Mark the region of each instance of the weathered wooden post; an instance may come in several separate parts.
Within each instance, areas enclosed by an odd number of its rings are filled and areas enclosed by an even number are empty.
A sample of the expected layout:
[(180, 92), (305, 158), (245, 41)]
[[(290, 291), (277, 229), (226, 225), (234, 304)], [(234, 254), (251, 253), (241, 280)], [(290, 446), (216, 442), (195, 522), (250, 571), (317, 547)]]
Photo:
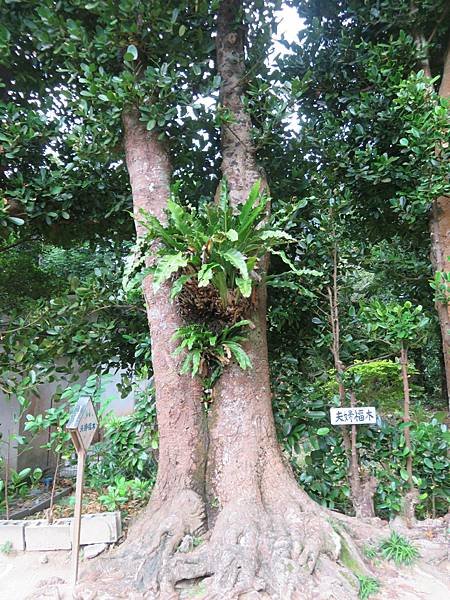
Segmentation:
[(90, 397), (84, 397), (79, 399), (72, 412), (66, 427), (70, 434), (77, 453), (77, 474), (76, 483), (75, 506), (73, 526), (72, 551), (72, 584), (76, 585), (78, 577), (79, 553), (83, 488), (84, 478), (84, 471), (86, 455), (88, 449), (98, 428), (98, 420), (93, 403)]

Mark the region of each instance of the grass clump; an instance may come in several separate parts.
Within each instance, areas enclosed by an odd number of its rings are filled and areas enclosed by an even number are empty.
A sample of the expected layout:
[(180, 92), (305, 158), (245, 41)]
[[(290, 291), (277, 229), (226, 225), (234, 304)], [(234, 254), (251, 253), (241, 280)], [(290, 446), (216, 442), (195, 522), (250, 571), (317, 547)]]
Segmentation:
[(0, 546), (0, 553), (7, 555), (11, 554), (13, 550), (13, 546), (11, 541), (7, 540), (2, 544)]
[(375, 578), (364, 576), (358, 576), (359, 584), (359, 592), (358, 596), (361, 600), (365, 600), (379, 591), (380, 587), (379, 581)]
[(412, 564), (419, 558), (420, 554), (416, 547), (411, 544), (408, 540), (396, 532), (394, 530), (388, 539), (383, 542), (380, 547), (380, 551), (381, 555), (384, 559), (392, 561), (398, 565), (406, 565), (408, 566)]

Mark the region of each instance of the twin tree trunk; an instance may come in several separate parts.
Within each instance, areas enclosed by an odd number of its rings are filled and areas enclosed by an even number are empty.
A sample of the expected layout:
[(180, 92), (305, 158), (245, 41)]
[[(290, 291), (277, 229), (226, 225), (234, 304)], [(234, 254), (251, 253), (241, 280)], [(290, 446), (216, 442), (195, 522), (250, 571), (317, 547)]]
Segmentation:
[[(332, 587), (335, 599), (357, 598), (358, 580), (337, 562), (342, 542), (359, 568), (359, 573), (367, 573), (354, 542), (331, 514), (315, 504), (297, 484), (283, 457), (277, 441), (271, 404), (266, 332), (266, 293), (264, 285), (259, 286), (257, 307), (250, 317), (255, 324), (245, 348), (254, 366), (244, 373), (236, 364), (229, 365), (216, 385), (213, 403), (208, 413), (203, 412), (201, 380), (179, 375), (181, 358), (174, 358), (172, 335), (182, 322), (175, 305), (169, 302), (169, 285), (155, 293), (149, 277), (143, 283), (152, 343), (152, 355), (160, 445), (157, 481), (149, 504), (115, 557), (106, 561), (100, 574), (87, 574), (88, 588), (85, 583), (78, 587), (78, 598), (91, 598), (89, 590), (96, 589), (98, 598), (146, 598), (168, 600), (194, 596), (211, 600), (260, 599), (297, 600), (328, 598)], [(222, 173), (227, 180), (233, 205), (243, 202), (255, 180), (264, 178), (256, 164), (251, 133), (251, 121), (243, 106), (245, 72), (244, 57), (245, 30), (237, 17), (241, 15), (241, 0), (222, 0), (218, 14), (217, 47), (217, 67), (222, 79), (220, 101), (233, 115), (233, 123), (225, 125), (222, 134)], [(155, 133), (147, 131), (136, 109), (130, 108), (123, 117), (127, 166), (130, 178), (138, 237), (145, 233), (139, 222), (142, 209), (162, 219), (169, 192), (171, 168), (167, 150)], [(190, 588), (187, 596), (183, 596), (184, 587)]]

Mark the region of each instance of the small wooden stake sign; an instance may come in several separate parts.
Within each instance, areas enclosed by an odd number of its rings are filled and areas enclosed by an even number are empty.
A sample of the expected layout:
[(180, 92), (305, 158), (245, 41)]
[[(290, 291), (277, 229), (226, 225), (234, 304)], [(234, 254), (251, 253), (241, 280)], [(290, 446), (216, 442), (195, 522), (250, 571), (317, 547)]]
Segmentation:
[(75, 503), (73, 526), (72, 553), (72, 580), (74, 586), (78, 578), (79, 552), (83, 488), (86, 453), (98, 428), (98, 420), (93, 403), (90, 397), (84, 397), (79, 399), (72, 412), (66, 427), (70, 434), (77, 453), (77, 469)]

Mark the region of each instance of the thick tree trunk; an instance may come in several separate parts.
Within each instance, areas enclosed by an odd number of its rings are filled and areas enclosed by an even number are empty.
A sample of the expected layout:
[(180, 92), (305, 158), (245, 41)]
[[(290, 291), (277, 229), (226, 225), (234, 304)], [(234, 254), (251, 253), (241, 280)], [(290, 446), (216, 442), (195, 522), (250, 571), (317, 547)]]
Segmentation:
[[(169, 300), (169, 286), (163, 286), (157, 293), (153, 292), (151, 277), (147, 277), (143, 284), (152, 344), (152, 355), (159, 436), (159, 465), (157, 481), (149, 509), (153, 510), (168, 499), (184, 495), (188, 489), (203, 498), (204, 492), (204, 477), (206, 454), (205, 424), (202, 409), (202, 388), (199, 380), (180, 375), (180, 359), (171, 356), (177, 345), (172, 339), (173, 334), (183, 323), (174, 306)], [(126, 160), (132, 190), (134, 215), (138, 237), (145, 236), (145, 228), (141, 223), (143, 210), (154, 215), (161, 220), (165, 220), (165, 208), (169, 194), (171, 167), (167, 151), (154, 133), (149, 133), (142, 122), (136, 109), (129, 109), (123, 116)]]
[[(178, 376), (179, 364), (171, 357), (173, 331), (182, 323), (169, 301), (167, 288), (155, 295), (148, 280), (144, 285), (150, 323), (160, 434), (160, 458), (157, 484), (148, 508), (115, 557), (104, 562), (101, 574), (86, 576), (91, 585), (80, 585), (76, 597), (84, 600), (93, 597), (90, 590), (96, 589), (96, 598), (140, 598), (170, 600), (195, 596), (207, 600), (267, 599), (280, 600), (319, 600), (332, 597), (336, 600), (349, 600), (357, 597), (358, 582), (354, 574), (337, 562), (343, 544), (359, 574), (369, 574), (348, 531), (350, 522), (344, 516), (345, 528), (339, 524), (339, 518), (318, 506), (298, 486), (277, 442), (271, 403), (266, 332), (266, 294), (264, 286), (259, 287), (257, 308), (251, 316), (255, 327), (251, 332), (246, 347), (254, 368), (244, 372), (235, 364), (229, 365), (218, 382), (207, 420), (207, 441), (202, 414), (201, 391), (198, 381)], [(234, 123), (223, 130), (223, 174), (227, 178), (233, 204), (245, 200), (253, 183), (262, 176), (257, 166), (252, 148), (250, 119), (243, 109), (244, 77), (244, 32), (239, 23), (241, 4), (239, 0), (221, 0), (218, 19), (217, 51), (218, 69), (222, 79), (221, 102), (234, 114)], [(146, 132), (134, 110), (124, 116), (126, 152), (136, 218), (143, 207), (161, 218), (168, 190), (170, 169), (166, 153), (156, 137)]]
[[(259, 285), (257, 307), (250, 317), (254, 325), (245, 348), (252, 362), (253, 369), (244, 372), (235, 364), (229, 366), (218, 381), (208, 421), (209, 447), (207, 472), (208, 525), (210, 532), (206, 543), (185, 557), (180, 557), (174, 562), (172, 577), (179, 580), (210, 577), (205, 598), (225, 600), (244, 598), (304, 599), (323, 596), (320, 579), (306, 576), (314, 572), (321, 556), (320, 568), (339, 557), (340, 542), (323, 511), (299, 488), (283, 457), (277, 441), (272, 411), (266, 331), (266, 286)], [(227, 181), (233, 206), (244, 202), (253, 184), (259, 178), (266, 188), (266, 182), (256, 162), (251, 135), (251, 123), (242, 101), (245, 92), (244, 33), (237, 17), (241, 9), (241, 0), (223, 0), (219, 10), (217, 45), (218, 71), (222, 78), (221, 103), (233, 114), (233, 123), (224, 127), (222, 134), (223, 152), (222, 172)], [(345, 591), (342, 597), (352, 597), (352, 592), (336, 571), (335, 578)]]
[[(431, 253), (432, 261), (435, 272), (449, 273), (450, 269), (450, 198), (447, 196), (441, 196), (435, 200), (432, 207), (430, 228), (431, 230)], [(443, 358), (447, 388), (447, 396), (450, 402), (450, 297), (447, 302), (437, 302), (437, 308), (441, 332)], [(444, 59), (444, 65), (439, 93), (442, 97), (450, 99), (450, 42)]]

